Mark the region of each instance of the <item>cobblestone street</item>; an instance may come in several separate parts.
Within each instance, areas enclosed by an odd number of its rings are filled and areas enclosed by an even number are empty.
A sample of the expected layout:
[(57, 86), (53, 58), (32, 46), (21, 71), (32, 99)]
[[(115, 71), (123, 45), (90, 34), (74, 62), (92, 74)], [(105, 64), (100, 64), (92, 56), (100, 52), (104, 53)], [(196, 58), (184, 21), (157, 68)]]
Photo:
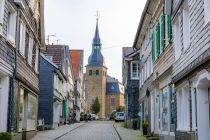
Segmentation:
[(57, 128), (54, 130), (46, 131), (42, 132), (38, 132), (38, 134), (31, 140), (146, 140), (141, 134), (141, 132), (137, 130), (136, 131), (131, 129), (126, 129), (121, 126), (121, 123), (115, 123), (111, 121), (91, 121), (93, 122), (75, 124), (62, 126)]

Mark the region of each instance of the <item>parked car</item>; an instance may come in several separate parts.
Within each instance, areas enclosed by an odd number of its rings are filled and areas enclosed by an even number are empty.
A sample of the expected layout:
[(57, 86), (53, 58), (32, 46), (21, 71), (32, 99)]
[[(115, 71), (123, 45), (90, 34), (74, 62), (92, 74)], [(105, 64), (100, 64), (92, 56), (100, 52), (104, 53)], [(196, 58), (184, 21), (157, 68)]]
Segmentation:
[(94, 120), (98, 120), (99, 119), (98, 115), (94, 114), (91, 114), (91, 115), (93, 119)]
[(125, 120), (125, 116), (124, 112), (116, 112), (115, 115), (115, 119), (116, 123), (118, 121), (124, 121)]

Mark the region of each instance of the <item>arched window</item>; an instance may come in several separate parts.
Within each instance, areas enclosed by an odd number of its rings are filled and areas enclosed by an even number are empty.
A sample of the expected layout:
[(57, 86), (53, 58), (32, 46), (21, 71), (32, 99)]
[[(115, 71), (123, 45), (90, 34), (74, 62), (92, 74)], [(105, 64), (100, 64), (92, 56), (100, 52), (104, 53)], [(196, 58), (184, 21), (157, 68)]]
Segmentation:
[(92, 70), (89, 70), (89, 75), (92, 75)]
[(99, 73), (99, 70), (96, 70), (96, 74), (98, 77)]

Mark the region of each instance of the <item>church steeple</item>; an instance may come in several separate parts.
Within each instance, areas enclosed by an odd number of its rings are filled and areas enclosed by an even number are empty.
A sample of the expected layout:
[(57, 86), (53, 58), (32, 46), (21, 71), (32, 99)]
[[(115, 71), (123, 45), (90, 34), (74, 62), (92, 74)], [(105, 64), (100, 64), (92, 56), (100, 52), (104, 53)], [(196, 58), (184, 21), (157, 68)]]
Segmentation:
[(98, 23), (98, 16), (97, 19), (96, 26), (95, 33), (92, 44), (94, 46), (101, 46), (100, 38), (99, 34)]
[(95, 33), (92, 44), (93, 48), (97, 48), (101, 49), (101, 45), (99, 33), (98, 24), (98, 19), (99, 15), (97, 10), (97, 14), (96, 17), (97, 15), (96, 24)]
[(92, 51), (91, 56), (90, 54), (88, 61), (88, 65), (86, 66), (105, 66), (104, 59), (104, 58), (101, 52), (101, 44), (102, 46), (99, 34), (98, 21), (98, 11), (97, 14), (96, 25), (94, 37), (92, 43)]

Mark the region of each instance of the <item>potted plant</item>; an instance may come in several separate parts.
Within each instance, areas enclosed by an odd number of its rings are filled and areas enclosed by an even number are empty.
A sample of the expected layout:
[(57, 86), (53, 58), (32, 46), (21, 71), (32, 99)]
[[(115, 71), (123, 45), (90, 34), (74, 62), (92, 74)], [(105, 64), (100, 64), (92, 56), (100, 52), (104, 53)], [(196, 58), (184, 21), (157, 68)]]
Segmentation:
[(12, 135), (10, 133), (4, 132), (0, 132), (0, 140), (12, 140)]
[(143, 134), (143, 135), (147, 135), (148, 134), (148, 130), (149, 122), (147, 120), (143, 120), (142, 122)]

